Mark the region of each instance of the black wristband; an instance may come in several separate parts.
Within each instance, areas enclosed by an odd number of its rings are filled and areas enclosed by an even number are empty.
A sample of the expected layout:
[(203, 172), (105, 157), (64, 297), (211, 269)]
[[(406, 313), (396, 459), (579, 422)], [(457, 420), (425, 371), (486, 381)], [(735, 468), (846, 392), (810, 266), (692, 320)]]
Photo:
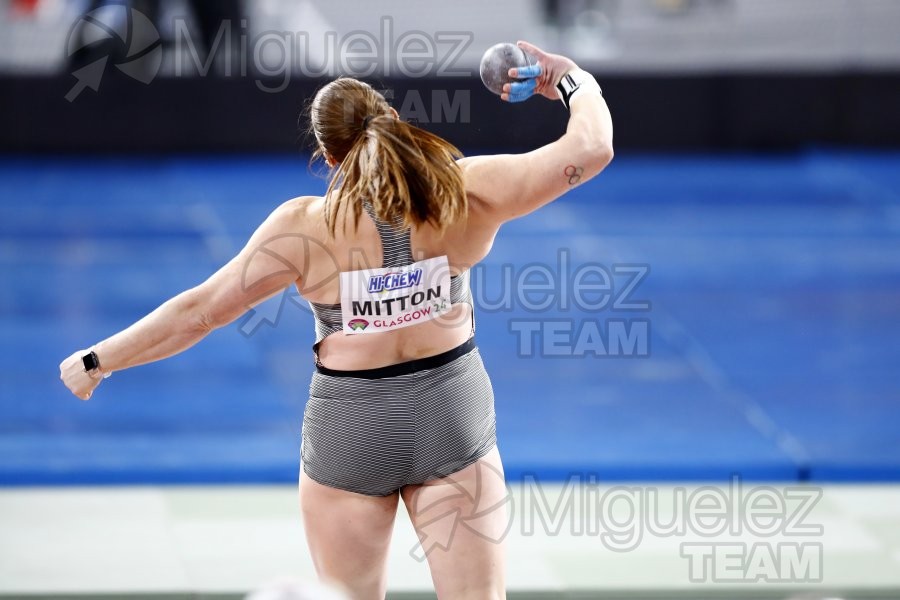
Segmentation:
[(586, 72), (580, 69), (573, 69), (561, 78), (556, 87), (559, 93), (561, 99), (567, 109), (570, 109), (570, 103), (573, 96), (584, 86), (596, 89), (602, 96), (602, 91), (593, 76)]

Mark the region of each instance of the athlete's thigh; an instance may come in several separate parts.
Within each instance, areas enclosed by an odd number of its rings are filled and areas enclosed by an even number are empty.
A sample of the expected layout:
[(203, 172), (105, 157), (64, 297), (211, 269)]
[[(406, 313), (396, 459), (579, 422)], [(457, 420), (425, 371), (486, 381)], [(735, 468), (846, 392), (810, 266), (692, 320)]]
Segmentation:
[(420, 540), (419, 553), (427, 558), (438, 597), (442, 599), (473, 598), (505, 598), (505, 539), (509, 526), (508, 490), (505, 485), (499, 453), (495, 446), (488, 454), (475, 463), (449, 476), (422, 484), (403, 488), (402, 496)]
[(300, 499), (306, 537), (318, 575), (324, 580), (339, 583), (354, 599), (383, 598), (386, 590), (386, 568), (389, 545), (398, 503), (398, 493), (387, 496), (369, 496), (341, 490), (320, 484), (301, 472), (300, 481)]

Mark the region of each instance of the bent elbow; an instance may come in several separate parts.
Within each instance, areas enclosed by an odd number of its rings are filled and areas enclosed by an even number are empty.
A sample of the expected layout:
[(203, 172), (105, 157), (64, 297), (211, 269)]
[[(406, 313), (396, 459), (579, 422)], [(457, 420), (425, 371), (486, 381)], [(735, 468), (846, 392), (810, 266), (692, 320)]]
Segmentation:
[(210, 303), (205, 301), (199, 288), (194, 288), (176, 297), (174, 301), (177, 318), (181, 325), (182, 330), (203, 336), (220, 327), (219, 318), (211, 308)]
[(598, 172), (601, 171), (610, 164), (614, 157), (614, 151), (611, 142), (601, 141), (592, 145), (589, 153), (593, 164)]
[(192, 320), (192, 330), (205, 336), (214, 330), (224, 325), (224, 323), (219, 323), (218, 320), (206, 311), (201, 311), (196, 314)]
[(239, 308), (231, 305), (218, 305), (214, 304), (198, 311), (194, 319), (196, 327), (205, 334), (229, 325), (244, 312), (250, 307)]
[(614, 153), (611, 143), (599, 140), (586, 143), (582, 151), (583, 161), (586, 170), (590, 173), (592, 177), (603, 171), (610, 163), (613, 159)]

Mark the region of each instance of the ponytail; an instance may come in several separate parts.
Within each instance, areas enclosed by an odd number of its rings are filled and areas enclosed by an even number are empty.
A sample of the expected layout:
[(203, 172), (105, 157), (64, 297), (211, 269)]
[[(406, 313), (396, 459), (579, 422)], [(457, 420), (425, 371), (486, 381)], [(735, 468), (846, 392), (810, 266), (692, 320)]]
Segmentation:
[[(375, 217), (389, 223), (400, 222), (404, 228), (429, 225), (441, 232), (466, 216), (468, 206), (461, 170), (455, 161), (462, 156), (461, 152), (446, 140), (397, 118), (382, 96), (369, 86), (354, 79), (341, 78), (322, 89), (314, 100), (311, 114), (312, 128), (319, 143), (318, 155), (327, 155), (337, 161), (327, 190), (325, 217), (329, 232), (334, 235), (339, 219), (346, 230), (346, 219), (351, 218), (356, 229), (362, 214), (364, 201), (370, 202)], [(330, 99), (340, 99), (335, 104), (344, 106), (329, 107), (326, 103)], [(338, 122), (328, 122), (336, 113), (341, 115)], [(335, 93), (328, 93), (329, 88), (340, 87)]]

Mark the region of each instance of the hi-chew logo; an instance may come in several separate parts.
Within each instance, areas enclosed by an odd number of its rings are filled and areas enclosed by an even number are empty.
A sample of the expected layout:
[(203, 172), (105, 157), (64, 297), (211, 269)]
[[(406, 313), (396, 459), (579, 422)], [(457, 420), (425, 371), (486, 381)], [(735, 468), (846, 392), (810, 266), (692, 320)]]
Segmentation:
[(374, 293), (404, 289), (406, 289), (420, 284), (422, 279), (422, 269), (419, 268), (409, 272), (391, 273), (380, 275), (371, 276), (368, 283), (368, 293)]

